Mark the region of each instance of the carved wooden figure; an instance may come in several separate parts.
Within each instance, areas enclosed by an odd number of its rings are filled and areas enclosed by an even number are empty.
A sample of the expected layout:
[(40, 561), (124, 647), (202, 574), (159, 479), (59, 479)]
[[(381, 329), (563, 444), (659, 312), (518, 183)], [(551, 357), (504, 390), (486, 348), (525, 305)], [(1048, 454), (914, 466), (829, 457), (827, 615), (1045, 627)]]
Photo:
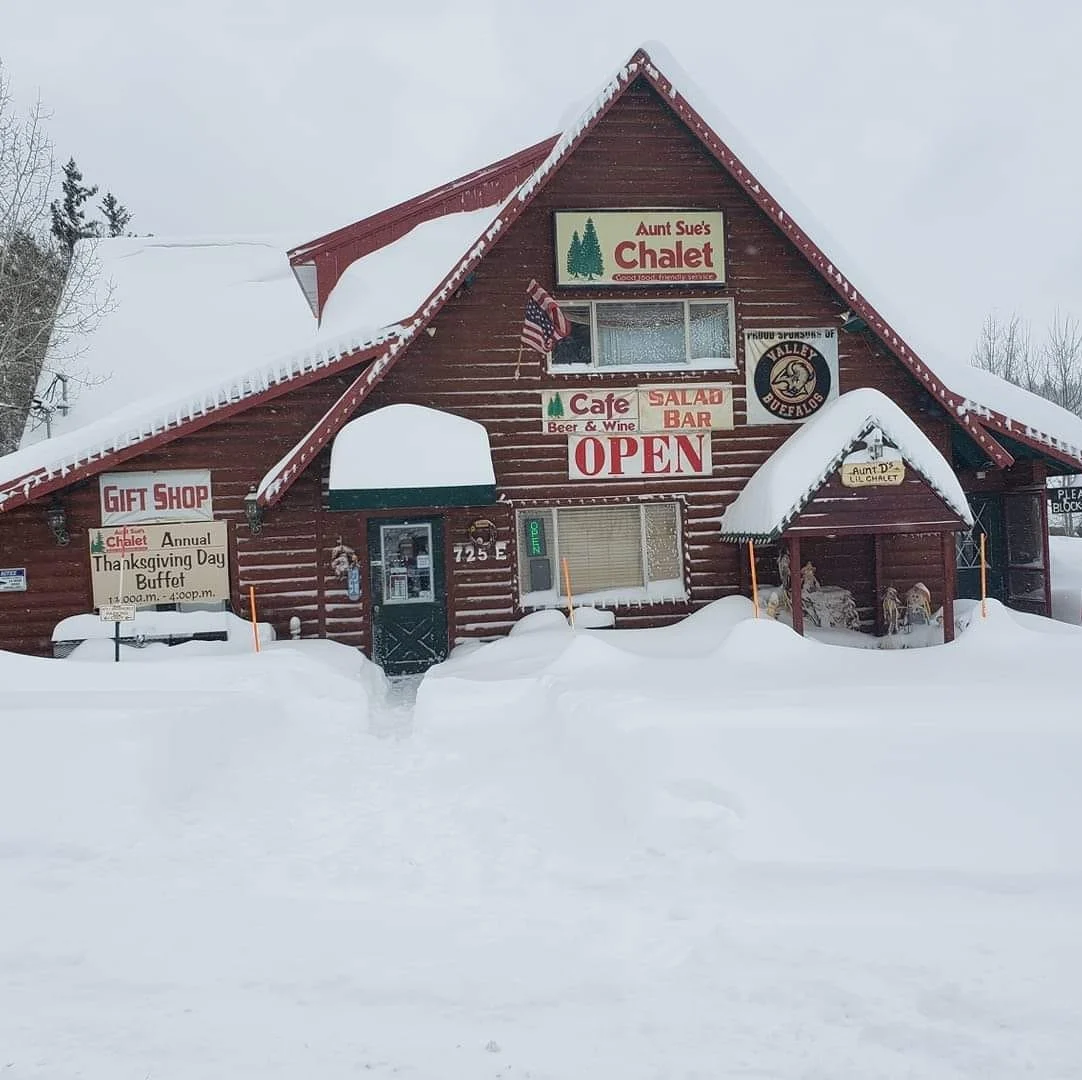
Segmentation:
[(918, 582), (908, 590), (906, 598), (907, 621), (910, 625), (919, 623), (928, 624), (932, 622), (931, 603), (931, 592), (923, 582)]
[(883, 611), (883, 621), (888, 635), (897, 634), (901, 623), (902, 609), (900, 598), (896, 588), (889, 586), (886, 590), (882, 601)]

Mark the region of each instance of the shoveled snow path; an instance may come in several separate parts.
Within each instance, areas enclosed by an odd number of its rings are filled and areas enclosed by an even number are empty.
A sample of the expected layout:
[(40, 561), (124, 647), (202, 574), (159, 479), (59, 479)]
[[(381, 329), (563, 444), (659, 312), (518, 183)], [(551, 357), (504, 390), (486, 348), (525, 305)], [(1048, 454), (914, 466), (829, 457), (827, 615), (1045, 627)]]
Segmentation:
[[(778, 646), (768, 663), (741, 659), (742, 686), (728, 663), (611, 658), (600, 637), (515, 685), (440, 686), (401, 681), (368, 713), (342, 677), (315, 664), (165, 665), (128, 673), (129, 693), (75, 712), (70, 687), (31, 688), (11, 675), (21, 706), (0, 716), (0, 1063), (11, 1077), (256, 1078), (382, 1076), (448, 1078), (691, 1077), (958, 1078), (1072, 1077), (1082, 1054), (1077, 1018), (1082, 1012), (1082, 859), (1078, 847), (1080, 737), (1068, 689), (1052, 686), (1034, 652), (1027, 684), (1013, 686), (996, 664), (977, 675), (960, 656), (953, 687), (931, 659), (816, 650), (811, 665)], [(841, 659), (864, 687), (837, 693)]]

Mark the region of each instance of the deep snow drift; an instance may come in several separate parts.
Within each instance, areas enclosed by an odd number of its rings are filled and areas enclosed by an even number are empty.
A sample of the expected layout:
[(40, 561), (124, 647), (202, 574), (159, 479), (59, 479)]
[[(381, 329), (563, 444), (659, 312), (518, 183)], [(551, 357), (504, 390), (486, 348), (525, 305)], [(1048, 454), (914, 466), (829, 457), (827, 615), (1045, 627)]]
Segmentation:
[(715, 604), (675, 627), (654, 631), (569, 631), (560, 615), (533, 615), (504, 641), (461, 649), (421, 682), (416, 707), (352, 651), (324, 642), (276, 643), (259, 655), (217, 655), (211, 645), (147, 648), (137, 663), (45, 661), (0, 654), (5, 693), (0, 736), (0, 1055), (10, 1077), (171, 1078), (571, 1077), (1069, 1078), (1082, 1060), (1082, 792), (1077, 781), (1082, 735), (1076, 694), (1065, 678), (1082, 657), (1082, 630), (992, 608), (949, 647), (887, 652), (849, 650), (802, 641), (737, 600)]

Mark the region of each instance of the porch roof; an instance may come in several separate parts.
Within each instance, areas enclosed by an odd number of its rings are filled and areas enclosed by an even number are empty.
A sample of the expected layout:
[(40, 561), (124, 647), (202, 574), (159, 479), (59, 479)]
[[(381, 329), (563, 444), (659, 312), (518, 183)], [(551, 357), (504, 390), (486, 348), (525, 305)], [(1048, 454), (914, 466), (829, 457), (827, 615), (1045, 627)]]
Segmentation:
[(905, 462), (919, 473), (950, 512), (967, 525), (972, 524), (972, 515), (960, 482), (944, 457), (910, 418), (886, 396), (873, 388), (861, 388), (842, 395), (797, 429), (791, 437), (763, 463), (724, 514), (721, 523), (722, 539), (730, 541), (754, 540), (769, 541), (781, 536), (846, 458), (875, 428), (898, 449)]

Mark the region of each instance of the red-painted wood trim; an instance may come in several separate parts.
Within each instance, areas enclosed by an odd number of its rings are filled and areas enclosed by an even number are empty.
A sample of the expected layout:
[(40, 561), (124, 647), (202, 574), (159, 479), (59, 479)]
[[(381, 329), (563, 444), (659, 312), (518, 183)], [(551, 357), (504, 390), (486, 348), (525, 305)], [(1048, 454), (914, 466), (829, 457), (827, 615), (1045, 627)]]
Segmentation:
[[(489, 182), (527, 170), (531, 174), (548, 155), (560, 136), (554, 135), (538, 143), (375, 214), (339, 228), (292, 249), (287, 253), (291, 264), (305, 263), (346, 243), (360, 241), (373, 233), (427, 210), (434, 216), (439, 216), (447, 199), (468, 192), (482, 182)], [(519, 183), (510, 183), (508, 187), (517, 187)]]
[(1002, 434), (1061, 463), (1077, 469), (1082, 466), (1082, 458), (1077, 458), (1064, 451), (1026, 433), (1024, 426), (1000, 413), (989, 410), (986, 416), (983, 407), (979, 424), (985, 428), (991, 427)]
[(876, 533), (873, 538), (873, 564), (874, 586), (875, 595), (873, 608), (874, 612), (874, 627), (876, 636), (883, 636), (886, 631), (882, 604), (884, 591), (882, 534)]
[[(372, 348), (345, 354), (324, 366), (278, 382), (266, 390), (227, 404), (208, 409), (203, 415), (180, 422), (172, 427), (122, 449), (110, 452), (87, 463), (51, 477), (45, 469), (36, 470), (6, 484), (0, 491), (7, 496), (0, 505), (0, 512), (8, 511), (95, 475), (112, 467), (161, 447), (183, 436), (189, 435), (213, 424), (352, 367), (373, 357), (378, 350)], [(22, 489), (29, 481), (32, 485), (28, 494), (23, 493)]]
[(1048, 518), (1048, 500), (1043, 491), (1040, 495), (1044, 572), (1045, 616), (1050, 618), (1052, 614), (1052, 590), (1051, 579), (1052, 575)]

